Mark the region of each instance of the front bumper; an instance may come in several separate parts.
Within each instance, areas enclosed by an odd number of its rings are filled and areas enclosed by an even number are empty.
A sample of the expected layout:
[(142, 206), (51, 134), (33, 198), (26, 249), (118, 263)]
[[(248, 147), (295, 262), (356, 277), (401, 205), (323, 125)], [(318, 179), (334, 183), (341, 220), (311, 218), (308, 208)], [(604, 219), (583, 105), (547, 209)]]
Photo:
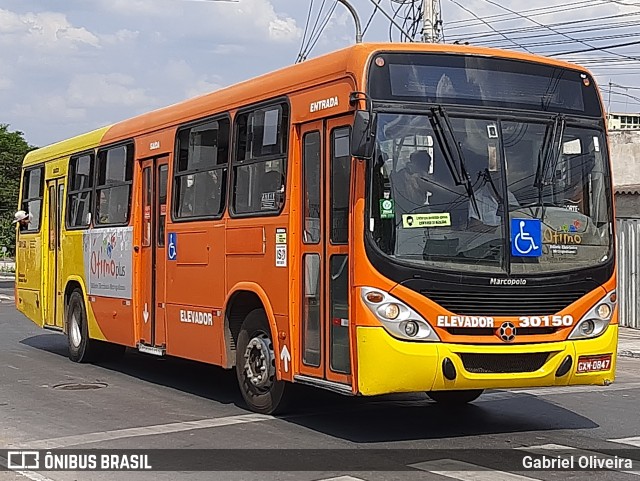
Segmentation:
[[(478, 345), (425, 342), (408, 342), (393, 338), (381, 327), (357, 326), (358, 378), (358, 394), (373, 395), (400, 392), (432, 391), (437, 390), (515, 388), (575, 385), (606, 385), (614, 381), (617, 349), (618, 325), (610, 325), (602, 335), (594, 339), (545, 343), (508, 345)], [(486, 354), (523, 355), (547, 352), (548, 356), (541, 367), (531, 372), (514, 372), (504, 373), (490, 372), (477, 373), (466, 370), (460, 355), (467, 354)], [(592, 355), (611, 354), (611, 364), (609, 370), (587, 373), (576, 373), (578, 356)], [(456, 379), (450, 380), (443, 375), (443, 363), (446, 358), (450, 359), (456, 370)], [(572, 360), (571, 369), (565, 374), (557, 377), (558, 370), (568, 355)]]

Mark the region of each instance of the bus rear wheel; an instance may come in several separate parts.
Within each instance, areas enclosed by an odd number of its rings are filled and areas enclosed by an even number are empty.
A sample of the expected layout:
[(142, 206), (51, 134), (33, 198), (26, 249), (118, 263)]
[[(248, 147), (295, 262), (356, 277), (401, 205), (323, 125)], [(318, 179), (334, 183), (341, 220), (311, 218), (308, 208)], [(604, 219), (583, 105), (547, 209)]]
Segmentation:
[(71, 361), (82, 363), (92, 361), (97, 343), (89, 338), (87, 318), (84, 301), (82, 294), (79, 290), (74, 290), (69, 297), (66, 312), (67, 333), (69, 357)]
[(265, 312), (261, 309), (255, 309), (248, 314), (241, 327), (236, 345), (236, 374), (242, 395), (249, 408), (257, 413), (270, 414), (276, 413), (284, 407), (285, 382), (277, 380), (276, 371), (276, 359), (268, 321)]
[(461, 390), (439, 391), (429, 391), (426, 393), (429, 398), (444, 406), (460, 406), (471, 402), (477, 399), (485, 390), (478, 389), (476, 390)]

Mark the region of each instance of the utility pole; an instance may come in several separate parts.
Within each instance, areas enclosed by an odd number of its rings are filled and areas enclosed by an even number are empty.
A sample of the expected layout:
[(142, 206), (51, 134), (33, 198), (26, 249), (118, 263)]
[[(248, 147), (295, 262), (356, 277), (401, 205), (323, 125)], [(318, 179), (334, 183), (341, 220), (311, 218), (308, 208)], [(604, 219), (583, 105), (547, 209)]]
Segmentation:
[(423, 15), (423, 42), (430, 43), (437, 43), (441, 41), (441, 31), (442, 21), (440, 17), (440, 0), (423, 0), (423, 7), (422, 11)]

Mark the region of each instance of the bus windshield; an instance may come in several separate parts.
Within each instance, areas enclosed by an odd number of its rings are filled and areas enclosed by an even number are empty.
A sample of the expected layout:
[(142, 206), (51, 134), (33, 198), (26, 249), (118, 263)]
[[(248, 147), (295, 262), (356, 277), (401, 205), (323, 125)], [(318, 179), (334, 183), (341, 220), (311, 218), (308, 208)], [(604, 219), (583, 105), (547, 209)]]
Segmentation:
[(582, 268), (607, 261), (611, 255), (611, 227), (610, 178), (604, 133), (598, 129), (555, 117), (547, 121), (517, 120), (486, 116), (482, 119), (449, 114), (447, 123), (440, 124), (432, 118), (437, 115), (435, 109), (429, 114), (378, 113), (375, 159), (372, 163), (369, 230), (380, 250), (401, 262), (456, 270), (532, 274)]

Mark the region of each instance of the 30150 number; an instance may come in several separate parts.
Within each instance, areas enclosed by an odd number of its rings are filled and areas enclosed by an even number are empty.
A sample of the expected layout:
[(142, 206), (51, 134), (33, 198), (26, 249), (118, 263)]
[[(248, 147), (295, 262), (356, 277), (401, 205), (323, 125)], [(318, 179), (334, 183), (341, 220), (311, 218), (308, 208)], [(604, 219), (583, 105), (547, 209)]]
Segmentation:
[(553, 316), (527, 316), (519, 317), (519, 327), (523, 328), (528, 327), (565, 327), (572, 326), (574, 321), (573, 317), (570, 315), (559, 316), (561, 315), (555, 315)]

